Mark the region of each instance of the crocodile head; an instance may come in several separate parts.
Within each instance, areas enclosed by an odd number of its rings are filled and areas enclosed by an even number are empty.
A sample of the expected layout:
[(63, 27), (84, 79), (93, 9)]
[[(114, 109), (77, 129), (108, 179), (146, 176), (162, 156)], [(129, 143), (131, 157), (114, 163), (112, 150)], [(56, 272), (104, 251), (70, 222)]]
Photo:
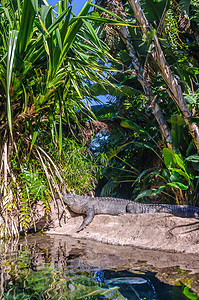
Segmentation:
[(61, 192), (63, 200), (65, 203), (66, 204), (69, 206), (74, 204), (75, 202), (75, 195), (62, 193)]

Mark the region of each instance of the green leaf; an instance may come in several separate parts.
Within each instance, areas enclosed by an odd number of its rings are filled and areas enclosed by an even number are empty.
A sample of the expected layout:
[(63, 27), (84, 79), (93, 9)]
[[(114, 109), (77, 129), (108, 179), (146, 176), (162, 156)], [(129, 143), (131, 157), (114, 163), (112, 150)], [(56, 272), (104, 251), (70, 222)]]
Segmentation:
[(179, 182), (173, 182), (171, 183), (167, 183), (167, 185), (168, 185), (175, 188), (182, 190), (187, 190), (188, 188), (189, 187)]
[(186, 13), (187, 16), (189, 16), (189, 9), (191, 1), (192, 0), (180, 0), (179, 5), (180, 5), (180, 9), (182, 13)]
[(199, 162), (199, 155), (197, 154), (195, 154), (190, 156), (184, 159), (187, 161), (197, 163)]
[(32, 3), (36, 1), (37, 0), (24, 0), (23, 5), (22, 16), (19, 33), (18, 42), (18, 53), (21, 58), (24, 56), (24, 52), (26, 49), (32, 36), (33, 32), (33, 27), (34, 29), (33, 23), (35, 18), (36, 12), (32, 4)]
[(168, 182), (170, 179), (170, 174), (169, 170), (165, 169), (162, 170), (162, 175), (165, 181)]
[(133, 95), (140, 94), (140, 91), (128, 86), (123, 85), (111, 84), (105, 84), (95, 83), (97, 84), (93, 84), (91, 90), (91, 94), (95, 96), (104, 95), (110, 94), (110, 95), (114, 96), (121, 97), (125, 95)]
[(143, 133), (141, 134), (148, 135), (148, 133), (142, 128), (138, 125), (132, 121), (127, 119), (123, 119), (120, 123), (120, 124), (122, 127), (130, 129), (136, 132)]
[(99, 39), (93, 27), (88, 21), (84, 20), (83, 21), (84, 25), (85, 24), (89, 31), (92, 37), (95, 44), (96, 45), (100, 47), (101, 47), (101, 44)]
[(16, 47), (18, 35), (19, 32), (15, 30), (12, 30), (10, 33), (8, 42), (9, 42), (8, 48), (7, 67), (7, 106), (7, 110), (8, 122), (11, 135), (12, 135), (12, 120), (11, 103), (10, 94), (10, 90), (12, 75), (13, 64), (15, 56)]
[(183, 290), (183, 293), (188, 299), (193, 300), (198, 300), (198, 296), (196, 295), (192, 292), (190, 290), (188, 286), (185, 286)]
[[(123, 22), (124, 20), (117, 15), (110, 11), (100, 6), (93, 4), (90, 5), (94, 7), (95, 7), (101, 11), (105, 12), (113, 17), (117, 20), (119, 20)], [(98, 13), (97, 17), (99, 15)]]
[(154, 191), (151, 189), (147, 189), (149, 190), (146, 190), (142, 192), (136, 197), (134, 201), (138, 201), (137, 200), (145, 197), (150, 196), (152, 195)]
[[(185, 101), (189, 104), (197, 105), (199, 96), (198, 95), (197, 93), (192, 94), (194, 95), (188, 94), (183, 94), (184, 96)], [(195, 117), (191, 118), (194, 119), (194, 118)]]
[(190, 185), (190, 181), (191, 177), (189, 176), (190, 175), (180, 169), (174, 168), (173, 167), (172, 171), (176, 172), (180, 175), (184, 177), (189, 183)]
[(33, 7), (36, 13), (37, 15), (39, 11), (38, 0), (31, 0), (32, 4)]
[(108, 154), (107, 152), (107, 156), (109, 160), (110, 161), (114, 156), (118, 156), (117, 155), (123, 148), (132, 143), (134, 142), (128, 142), (130, 143), (126, 143), (120, 146), (117, 146), (113, 148), (109, 149)]
[(38, 133), (38, 131), (34, 131), (32, 139), (31, 144), (30, 150), (32, 150), (33, 147), (37, 137)]
[[(155, 175), (159, 174), (158, 173), (157, 171), (152, 171), (151, 167), (150, 169), (145, 170), (140, 173), (140, 174), (136, 179), (133, 184), (134, 186), (137, 181), (139, 183), (141, 180), (143, 176), (145, 176), (146, 173), (147, 175), (149, 171), (150, 173), (150, 174)], [(151, 170), (152, 172), (150, 172)]]
[(62, 117), (60, 112), (60, 116), (59, 131), (59, 155), (61, 156), (62, 149), (63, 139), (62, 132), (63, 134), (62, 125)]
[[(143, 147), (151, 150), (158, 156), (161, 161), (162, 161), (162, 159), (160, 155), (154, 150), (154, 147), (151, 143), (147, 142), (136, 142), (135, 140), (134, 145), (138, 147)], [(152, 140), (155, 142), (153, 139)]]
[(154, 151), (154, 147), (151, 143), (147, 142), (134, 142), (135, 146), (143, 148), (146, 148), (151, 150)]
[[(47, 29), (48, 35), (49, 35), (53, 34), (51, 33), (54, 32), (56, 28), (58, 28), (59, 24), (63, 19), (65, 17), (67, 21), (70, 15), (71, 9), (67, 9), (63, 11), (61, 15), (58, 16), (55, 20)], [(68, 22), (63, 25), (67, 27)]]
[(175, 153), (174, 157), (175, 155), (176, 164), (186, 172), (187, 172), (187, 168), (185, 164), (181, 158), (179, 157), (181, 156)]
[(9, 13), (9, 10), (5, 7), (0, 7), (0, 14), (3, 10), (4, 11), (7, 18), (9, 22), (10, 28), (12, 28), (12, 22), (11, 17)]
[(144, 12), (147, 17), (149, 23), (156, 22), (161, 19), (163, 11), (164, 11), (165, 7), (169, 8), (168, 7), (170, 3), (169, 1), (163, 0), (153, 1), (155, 0), (140, 0), (141, 5)]
[(199, 155), (197, 154), (189, 156), (188, 156), (185, 160), (189, 162), (189, 164), (190, 162), (194, 170), (199, 171)]
[(40, 11), (40, 17), (39, 19), (41, 23), (41, 25), (44, 31), (47, 32), (48, 35), (49, 33), (46, 28), (45, 26), (46, 22), (47, 15), (48, 15), (52, 8), (49, 6), (42, 5)]
[(161, 186), (157, 189), (154, 191), (153, 191), (152, 195), (156, 195), (162, 192), (166, 186), (164, 185), (162, 186)]
[(171, 173), (171, 170), (170, 173), (170, 182), (183, 182), (182, 179), (182, 178), (178, 173), (178, 172), (173, 171), (173, 168)]
[(170, 168), (175, 168), (176, 166), (174, 156), (174, 151), (170, 149), (166, 148), (163, 149), (163, 154), (165, 166), (169, 169)]
[(62, 62), (63, 58), (64, 57), (65, 57), (73, 42), (76, 36), (76, 35), (79, 31), (81, 26), (82, 26), (83, 22), (81, 18), (82, 16), (86, 16), (86, 18), (88, 18), (87, 16), (92, 0), (88, 0), (83, 7), (78, 16), (79, 17), (74, 17), (70, 20), (69, 25), (70, 25), (68, 29), (63, 42), (63, 48), (58, 65)]
[(91, 16), (87, 16), (75, 17), (70, 21), (70, 25), (71, 24), (77, 20), (77, 19), (81, 19), (83, 22), (83, 19), (85, 19), (93, 21), (100, 23), (107, 23), (112, 25), (123, 26), (133, 27), (137, 27), (137, 25), (133, 25), (132, 23), (125, 22), (123, 19), (123, 22), (121, 22), (117, 20), (113, 19), (97, 17), (92, 15)]
[(172, 115), (170, 120), (168, 121), (172, 124), (175, 124), (179, 126), (182, 126), (186, 124), (183, 117), (180, 115), (175, 115), (177, 114), (173, 115)]
[(182, 116), (180, 115), (172, 115), (171, 119), (169, 121), (171, 124), (171, 134), (173, 143), (176, 148), (178, 148), (180, 147), (182, 142), (181, 142), (183, 138), (183, 127), (185, 124), (185, 122)]

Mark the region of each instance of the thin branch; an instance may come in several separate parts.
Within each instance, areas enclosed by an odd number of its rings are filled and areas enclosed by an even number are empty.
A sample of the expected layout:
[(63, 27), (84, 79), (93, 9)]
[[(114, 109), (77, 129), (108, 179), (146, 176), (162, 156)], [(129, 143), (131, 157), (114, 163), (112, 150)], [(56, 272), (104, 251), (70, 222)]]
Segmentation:
[(55, 201), (55, 196), (53, 190), (50, 180), (51, 178), (49, 174), (46, 166), (38, 149), (36, 147), (36, 150), (38, 154), (39, 158), (41, 162), (46, 175), (47, 180), (49, 185), (49, 187), (51, 191), (55, 206), (57, 206), (56, 199)]
[[(63, 180), (60, 173), (59, 173), (58, 169), (53, 161), (50, 157), (41, 147), (37, 146), (38, 149), (46, 156), (53, 166), (55, 170), (57, 176), (61, 182), (62, 184), (63, 182)], [(38, 151), (36, 148), (37, 152), (38, 152)]]

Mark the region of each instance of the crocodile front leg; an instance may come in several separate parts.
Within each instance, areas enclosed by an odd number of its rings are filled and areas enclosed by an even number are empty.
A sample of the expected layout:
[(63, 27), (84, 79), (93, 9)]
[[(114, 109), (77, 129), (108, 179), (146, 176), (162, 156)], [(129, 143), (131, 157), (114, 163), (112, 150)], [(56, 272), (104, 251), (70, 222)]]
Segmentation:
[(77, 230), (77, 232), (79, 232), (85, 228), (85, 227), (91, 223), (95, 215), (94, 210), (93, 208), (88, 208), (86, 211), (85, 216), (86, 214), (86, 216), (82, 224)]

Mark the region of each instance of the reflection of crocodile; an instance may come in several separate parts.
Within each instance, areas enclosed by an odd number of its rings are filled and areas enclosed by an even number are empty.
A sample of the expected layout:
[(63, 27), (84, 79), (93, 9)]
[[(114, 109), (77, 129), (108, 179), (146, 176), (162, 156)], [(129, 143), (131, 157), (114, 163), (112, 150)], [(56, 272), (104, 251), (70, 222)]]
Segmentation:
[(128, 213), (136, 214), (149, 213), (166, 213), (171, 214), (175, 216), (189, 218), (195, 218), (199, 217), (199, 208), (191, 206), (185, 205), (180, 205), (158, 204), (143, 204), (134, 202), (130, 200), (122, 199), (118, 198), (100, 197), (95, 197), (83, 196), (67, 194), (62, 194), (63, 200), (72, 211), (79, 214), (84, 214), (86, 216), (82, 224), (77, 231), (78, 232), (85, 228), (93, 219), (95, 215), (100, 214), (118, 215)]

